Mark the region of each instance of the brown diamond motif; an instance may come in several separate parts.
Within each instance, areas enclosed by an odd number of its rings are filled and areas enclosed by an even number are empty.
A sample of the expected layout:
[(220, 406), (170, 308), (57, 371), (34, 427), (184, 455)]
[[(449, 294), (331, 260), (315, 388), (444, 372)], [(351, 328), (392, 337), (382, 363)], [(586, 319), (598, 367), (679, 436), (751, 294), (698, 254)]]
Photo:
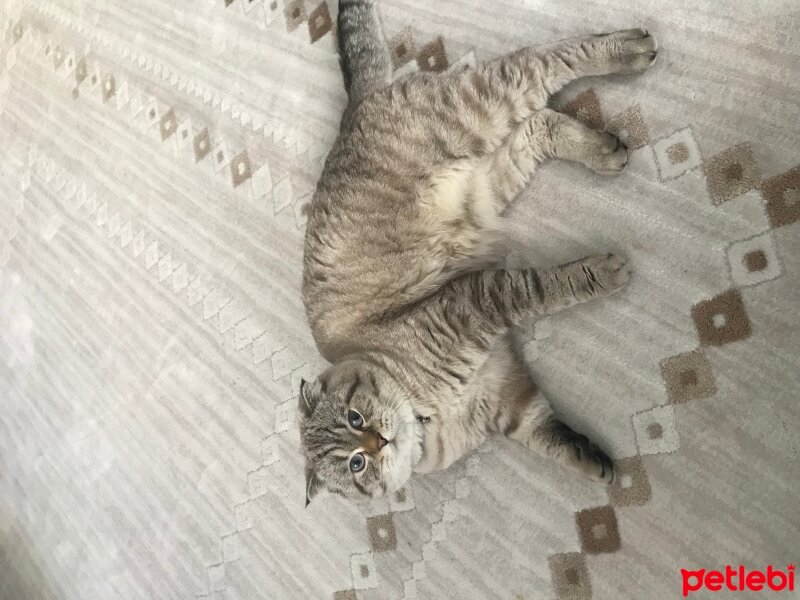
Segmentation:
[(53, 56), (54, 63), (54, 67), (57, 68), (61, 66), (64, 62), (66, 55), (62, 47), (59, 45), (55, 50)]
[(412, 34), (411, 28), (407, 27), (395, 36), (390, 42), (392, 60), (394, 68), (396, 69), (406, 64), (413, 59), (416, 54), (416, 50)]
[(310, 14), (308, 20), (308, 25), (311, 42), (314, 43), (328, 33), (332, 27), (332, 21), (329, 10), (328, 5), (326, 1), (322, 1)]
[(288, 4), (285, 9), (285, 16), (287, 25), (287, 29), (289, 32), (293, 31), (306, 20), (307, 16), (304, 0), (294, 0)]
[(709, 159), (704, 166), (709, 194), (713, 204), (717, 205), (747, 192), (758, 187), (761, 180), (759, 168), (753, 157), (751, 146), (747, 144), (739, 144)]
[(14, 27), (12, 31), (13, 39), (15, 43), (20, 41), (23, 35), (24, 31), (24, 27), (22, 23), (18, 22)]
[(344, 590), (335, 592), (333, 596), (333, 600), (357, 600), (357, 598), (355, 590)]
[(592, 591), (584, 554), (578, 552), (553, 555), (548, 559), (553, 587), (558, 600), (590, 600), (592, 596)]
[(590, 554), (607, 553), (615, 552), (620, 549), (621, 544), (615, 512), (611, 506), (604, 506), (585, 510), (576, 513), (576, 521), (583, 551)]
[(234, 157), (230, 164), (233, 186), (237, 187), (252, 176), (250, 160), (245, 150), (242, 150), (239, 154)]
[(666, 150), (667, 157), (671, 164), (676, 164), (684, 162), (689, 159), (689, 151), (685, 144), (681, 143), (677, 143), (668, 147)]
[(75, 74), (76, 83), (80, 85), (87, 77), (88, 75), (88, 70), (85, 57), (81, 57), (78, 61), (76, 65)]
[(159, 122), (160, 133), (162, 141), (164, 141), (175, 133), (177, 129), (177, 120), (173, 108), (170, 108), (161, 118)]
[(744, 257), (744, 264), (749, 272), (757, 272), (762, 271), (768, 266), (768, 260), (763, 250), (755, 250), (747, 253)]
[(209, 133), (207, 128), (205, 128), (195, 136), (193, 142), (193, 148), (196, 162), (198, 162), (210, 153), (211, 149), (211, 142)]
[(690, 400), (706, 398), (712, 395), (716, 392), (715, 380), (708, 360), (703, 352), (699, 350), (674, 356), (663, 360), (660, 364), (662, 375), (666, 386), (668, 399), (673, 403), (682, 403)]
[(638, 506), (646, 504), (651, 496), (651, 487), (640, 455), (629, 458), (615, 460), (615, 478), (612, 484), (607, 488), (610, 502), (615, 506)]
[(751, 334), (750, 322), (744, 306), (740, 292), (735, 288), (719, 295), (712, 299), (700, 302), (692, 308), (692, 315), (701, 344), (718, 346), (746, 338)]
[(764, 181), (761, 187), (763, 196), (766, 202), (768, 212), (772, 226), (777, 227), (790, 224), (800, 220), (800, 166), (791, 169), (785, 173)]
[(575, 97), (562, 108), (563, 113), (573, 116), (584, 123), (588, 126), (595, 129), (604, 129), (604, 120), (602, 115), (602, 111), (598, 97), (593, 89), (589, 89)]
[(391, 514), (386, 514), (378, 516), (367, 518), (367, 527), (372, 550), (376, 552), (383, 552), (393, 550), (397, 547), (396, 533)]
[(116, 93), (116, 87), (115, 80), (113, 74), (107, 74), (104, 78), (102, 85), (102, 93), (103, 101), (105, 102), (112, 98)]
[(645, 146), (649, 140), (649, 136), (647, 128), (643, 120), (639, 106), (635, 106), (612, 118), (607, 125), (607, 131), (618, 136), (629, 149), (634, 150)]
[(421, 48), (417, 56), (417, 62), (420, 70), (432, 72), (443, 72), (448, 68), (449, 64), (446, 54), (442, 36), (437, 39), (427, 44)]

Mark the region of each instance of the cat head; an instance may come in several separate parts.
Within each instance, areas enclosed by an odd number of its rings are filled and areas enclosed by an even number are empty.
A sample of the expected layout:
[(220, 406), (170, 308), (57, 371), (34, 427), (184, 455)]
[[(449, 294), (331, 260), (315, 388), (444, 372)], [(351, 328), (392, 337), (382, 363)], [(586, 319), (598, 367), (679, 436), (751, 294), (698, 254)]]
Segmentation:
[(415, 417), (410, 400), (398, 385), (381, 367), (363, 360), (347, 360), (327, 368), (313, 383), (302, 380), (298, 408), (301, 440), (306, 456), (306, 505), (321, 488), (343, 495), (377, 497), (397, 490), (405, 484), (422, 454), (422, 430)]

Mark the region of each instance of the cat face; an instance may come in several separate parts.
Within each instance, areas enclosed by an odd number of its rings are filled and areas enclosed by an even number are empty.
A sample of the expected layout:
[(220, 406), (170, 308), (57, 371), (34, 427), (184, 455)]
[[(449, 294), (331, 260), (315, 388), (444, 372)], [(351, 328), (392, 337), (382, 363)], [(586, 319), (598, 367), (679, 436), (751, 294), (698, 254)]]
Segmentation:
[(377, 366), (363, 361), (349, 360), (330, 367), (313, 382), (302, 381), (299, 402), (301, 440), (306, 454), (306, 504), (322, 488), (344, 495), (378, 497), (404, 486), (422, 453), (422, 430), (414, 415), (410, 401), (395, 382)]

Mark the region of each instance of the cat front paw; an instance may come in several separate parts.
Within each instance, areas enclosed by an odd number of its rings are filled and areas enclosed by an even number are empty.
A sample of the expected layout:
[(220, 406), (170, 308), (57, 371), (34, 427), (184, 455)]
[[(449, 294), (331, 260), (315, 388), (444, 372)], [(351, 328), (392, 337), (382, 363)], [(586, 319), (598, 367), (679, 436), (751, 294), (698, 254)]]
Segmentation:
[(608, 485), (614, 481), (615, 475), (614, 464), (610, 457), (600, 448), (585, 436), (577, 433), (572, 443), (575, 454), (573, 466), (585, 476), (591, 480), (600, 483)]
[(591, 295), (609, 295), (619, 290), (626, 285), (632, 275), (632, 270), (626, 258), (618, 254), (611, 253), (607, 254), (599, 254), (588, 257), (581, 262), (586, 279), (586, 285)]
[(598, 132), (599, 142), (597, 146), (597, 152), (590, 165), (596, 173), (609, 176), (618, 174), (626, 167), (629, 158), (627, 146), (616, 136), (612, 134), (603, 132)]
[(607, 45), (608, 50), (615, 72), (634, 73), (644, 71), (653, 65), (658, 55), (658, 46), (656, 40), (646, 29), (637, 28), (618, 31), (604, 35), (604, 41)]

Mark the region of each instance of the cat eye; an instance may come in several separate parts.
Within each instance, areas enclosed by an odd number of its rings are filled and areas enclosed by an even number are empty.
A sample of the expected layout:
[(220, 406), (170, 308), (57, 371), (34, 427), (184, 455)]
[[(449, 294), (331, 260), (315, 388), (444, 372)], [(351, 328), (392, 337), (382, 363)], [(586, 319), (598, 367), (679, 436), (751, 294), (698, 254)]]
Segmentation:
[(350, 458), (349, 465), (351, 472), (359, 472), (363, 470), (365, 466), (366, 462), (363, 453), (356, 453)]
[(347, 416), (349, 425), (355, 429), (361, 429), (364, 425), (364, 419), (357, 411), (350, 409)]

